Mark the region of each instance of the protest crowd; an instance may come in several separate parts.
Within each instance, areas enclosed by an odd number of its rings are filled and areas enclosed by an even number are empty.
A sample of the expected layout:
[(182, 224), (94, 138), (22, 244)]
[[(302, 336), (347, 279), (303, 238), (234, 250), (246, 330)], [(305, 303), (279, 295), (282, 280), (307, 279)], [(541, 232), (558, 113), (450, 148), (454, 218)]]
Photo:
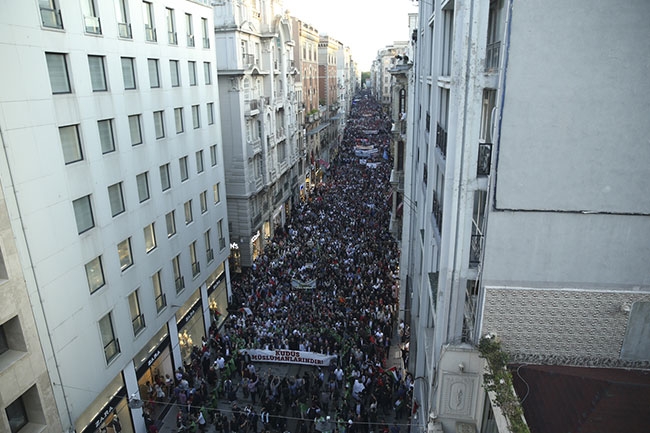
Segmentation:
[[(408, 327), (398, 320), (398, 278), (399, 250), (388, 230), (390, 215), (391, 123), (375, 99), (365, 93), (354, 98), (342, 140), (322, 181), (315, 185), (306, 199), (295, 205), (285, 226), (276, 228), (273, 237), (250, 269), (232, 277), (232, 300), (227, 318), (221, 327), (214, 325), (200, 347), (195, 347), (191, 359), (166, 385), (167, 395), (178, 405), (178, 429), (205, 431), (209, 428), (219, 433), (293, 432), (390, 433), (404, 432), (411, 405), (412, 376), (401, 368), (386, 369), (386, 361), (391, 346), (408, 340)], [(304, 374), (280, 378), (262, 370), (260, 364), (265, 358), (254, 358), (255, 351), (274, 351), (286, 359), (314, 352), (323, 360), (303, 369)], [(217, 402), (228, 402), (230, 410), (217, 409)]]

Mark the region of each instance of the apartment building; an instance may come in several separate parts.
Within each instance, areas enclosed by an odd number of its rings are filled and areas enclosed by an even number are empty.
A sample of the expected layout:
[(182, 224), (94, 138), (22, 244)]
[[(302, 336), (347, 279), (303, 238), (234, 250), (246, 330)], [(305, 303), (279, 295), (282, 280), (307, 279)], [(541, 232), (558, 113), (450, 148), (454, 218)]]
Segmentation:
[(320, 138), (321, 142), (320, 157), (317, 162), (326, 170), (329, 166), (331, 148), (337, 145), (338, 135), (338, 126), (340, 117), (336, 116), (339, 111), (340, 106), (338, 97), (339, 93), (339, 89), (337, 81), (338, 59), (337, 53), (343, 49), (343, 44), (337, 40), (325, 34), (321, 34), (319, 39), (318, 50), (318, 65), (319, 75), (318, 79), (319, 93), (319, 103), (321, 122), (320, 126), (321, 130), (321, 134)]
[(303, 152), (306, 161), (305, 174), (305, 187), (303, 196), (308, 195), (311, 188), (316, 181), (317, 177), (322, 176), (322, 169), (316, 164), (320, 154), (320, 134), (322, 130), (320, 126), (319, 93), (319, 80), (318, 53), (319, 33), (316, 28), (296, 17), (292, 17), (292, 28), (294, 44), (294, 60), (296, 67), (300, 73), (298, 79), (302, 86), (302, 99), (298, 99), (298, 106), (302, 108), (302, 116), (298, 116), (301, 123), (299, 130), (303, 130), (304, 138), (304, 148)]
[(499, 341), (513, 363), (553, 366), (555, 375), (571, 371), (572, 377), (580, 377), (571, 393), (555, 392), (550, 400), (537, 400), (554, 381), (536, 379), (524, 404), (524, 415), (534, 431), (544, 431), (549, 419), (598, 414), (598, 407), (612, 409), (604, 418), (619, 431), (643, 431), (642, 410), (635, 411), (625, 392), (599, 394), (599, 403), (586, 411), (557, 412), (585, 398), (587, 404), (597, 396), (584, 386), (594, 368), (601, 368), (599, 389), (606, 389), (607, 379), (616, 376), (619, 384), (628, 380), (647, 395), (648, 383), (621, 378), (649, 365), (650, 272), (646, 262), (650, 252), (650, 202), (645, 185), (650, 177), (647, 116), (650, 87), (647, 76), (649, 4), (641, 1), (628, 2), (614, 9), (590, 2), (518, 2), (511, 0), (460, 2), (435, 0), (420, 3), (412, 84), (409, 88), (406, 159), (405, 164), (401, 280), (411, 324), (409, 368), (415, 378), (414, 395), (418, 409), (414, 428), (432, 431), (508, 431), (510, 421), (488, 399), (482, 385), (485, 365), (475, 346), (488, 333)]
[(249, 267), (258, 256), (277, 228), (283, 226), (289, 217), (293, 203), (300, 199), (300, 192), (305, 186), (305, 163), (298, 148), (298, 98), (294, 86), (297, 70), (294, 65), (291, 20), (282, 9), (281, 1), (258, 2), (253, 0), (237, 1), (226, 0), (214, 6), (216, 44), (219, 57), (219, 86), (223, 132), (226, 179), (228, 184), (227, 196), (233, 254), (241, 267)]
[[(103, 431), (118, 416), (124, 433), (146, 431), (138, 401), (148, 399), (146, 382), (153, 382), (183, 365), (210, 325), (227, 307), (229, 282), (227, 217), (212, 9), (206, 2), (173, 0), (166, 3), (130, 0), (111, 2), (50, 0), (7, 4), (0, 19), (0, 51), (5, 60), (0, 79), (0, 129), (3, 142), (0, 175), (7, 217), (2, 218), (2, 250), (7, 280), (3, 285), (2, 327), (8, 349), (0, 355), (4, 361), (19, 353), (16, 362), (0, 373), (3, 411), (0, 420), (1, 431), (72, 431), (87, 433)], [(35, 321), (28, 318), (30, 304)]]

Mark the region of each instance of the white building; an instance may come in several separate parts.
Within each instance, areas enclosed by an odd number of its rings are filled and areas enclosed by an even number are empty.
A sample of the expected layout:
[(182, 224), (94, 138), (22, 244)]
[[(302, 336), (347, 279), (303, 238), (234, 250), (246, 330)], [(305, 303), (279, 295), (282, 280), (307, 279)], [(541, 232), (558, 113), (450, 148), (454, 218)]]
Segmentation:
[(249, 267), (260, 253), (277, 228), (282, 227), (287, 220), (293, 204), (300, 196), (300, 191), (305, 185), (305, 164), (298, 146), (298, 96), (294, 87), (296, 71), (293, 61), (293, 44), (290, 17), (285, 15), (280, 0), (264, 2), (248, 0), (240, 1), (226, 0), (215, 5), (215, 32), (217, 45), (221, 110), (225, 146), (224, 153), (228, 186), (227, 196), (233, 252), (241, 266)]
[(460, 2), (434, 0), (421, 3), (409, 107), (404, 189), (401, 285), (406, 294), (406, 313), (411, 324), (410, 369), (416, 378), (414, 398), (419, 404), (418, 428), (451, 432), (468, 423), (466, 431), (495, 432), (506, 424), (486, 400), (482, 385), (483, 365), (474, 346), (487, 332), (497, 335), (514, 362), (581, 366), (644, 367), (650, 362), (647, 322), (650, 316), (650, 200), (646, 187), (650, 174), (648, 65), (650, 5), (642, 0), (607, 9), (599, 2), (518, 2), (511, 0)]
[[(96, 433), (118, 414), (125, 433), (145, 431), (140, 409), (129, 409), (126, 396), (145, 397), (145, 383), (172, 371), (186, 360), (193, 341), (199, 344), (216, 312), (225, 312), (228, 299), (228, 225), (226, 206), (212, 10), (206, 3), (176, 0), (164, 3), (128, 0), (113, 2), (53, 0), (5, 4), (0, 19), (0, 54), (4, 60), (0, 83), (0, 126), (3, 144), (0, 175), (11, 227), (16, 243), (16, 257), (25, 279), (63, 430)], [(41, 396), (48, 392), (37, 367), (36, 388)], [(26, 407), (29, 423), (42, 424), (42, 418)], [(3, 409), (15, 390), (5, 391), (3, 383)], [(53, 422), (45, 431), (61, 431)]]

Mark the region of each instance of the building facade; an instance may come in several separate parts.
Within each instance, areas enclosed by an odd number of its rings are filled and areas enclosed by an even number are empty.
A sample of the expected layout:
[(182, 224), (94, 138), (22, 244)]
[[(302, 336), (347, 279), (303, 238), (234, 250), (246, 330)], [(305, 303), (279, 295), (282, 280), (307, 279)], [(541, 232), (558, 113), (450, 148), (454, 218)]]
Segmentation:
[[(171, 1), (166, 4), (145, 1), (81, 2), (51, 0), (44, 2), (20, 2), (3, 9), (0, 42), (3, 59), (16, 59), (4, 65), (0, 82), (0, 101), (3, 154), (0, 175), (11, 226), (3, 224), (5, 236), (12, 232), (17, 244), (12, 254), (10, 242), (3, 244), (11, 261), (11, 282), (22, 270), (45, 360), (60, 424), (55, 421), (43, 370), (37, 356), (21, 376), (31, 376), (28, 383), (22, 378), (3, 390), (3, 404), (9, 405), (25, 386), (31, 387), (21, 396), (29, 424), (46, 422), (48, 431), (100, 432), (118, 417), (124, 433), (145, 431), (141, 405), (131, 403), (149, 399), (148, 386), (183, 365), (212, 322), (224, 317), (229, 291), (227, 218), (212, 10), (207, 2)], [(16, 312), (23, 329), (34, 328), (20, 310), (27, 306), (25, 299), (3, 312), (12, 347)], [(31, 337), (25, 337), (28, 353), (37, 347)], [(35, 408), (40, 394), (42, 414)]]
[(228, 208), (233, 252), (242, 267), (249, 267), (261, 252), (277, 228), (284, 226), (294, 202), (300, 199), (300, 192), (305, 186), (305, 167), (298, 148), (298, 102), (294, 84), (298, 70), (294, 67), (291, 19), (285, 15), (280, 1), (226, 1), (215, 5), (215, 31), (219, 63), (219, 86), (224, 143), (228, 144), (224, 149), (226, 169)]
[(650, 308), (650, 275), (644, 263), (650, 251), (650, 204), (644, 186), (650, 173), (647, 140), (648, 86), (646, 65), (648, 29), (643, 23), (650, 15), (650, 8), (643, 2), (633, 2), (611, 11), (581, 1), (568, 8), (561, 2), (534, 3), (499, 0), (487, 2), (420, 2), (412, 87), (409, 92), (404, 191), (401, 286), (412, 298), (407, 307), (411, 322), (410, 369), (416, 378), (413, 398), (419, 403), (418, 428), (448, 432), (463, 424), (470, 431), (488, 432), (505, 431), (506, 422), (490, 404), (481, 385), (484, 366), (475, 345), (486, 334), (496, 335), (514, 362), (584, 366), (649, 368), (650, 348), (646, 335)]
[(339, 99), (339, 88), (337, 79), (338, 59), (338, 52), (343, 49), (343, 44), (335, 39), (325, 34), (321, 34), (318, 47), (319, 87), (320, 129), (321, 129), (320, 138), (321, 148), (317, 162), (321, 169), (328, 169), (332, 148), (337, 145), (338, 135), (338, 126), (340, 118), (337, 114), (340, 108)]

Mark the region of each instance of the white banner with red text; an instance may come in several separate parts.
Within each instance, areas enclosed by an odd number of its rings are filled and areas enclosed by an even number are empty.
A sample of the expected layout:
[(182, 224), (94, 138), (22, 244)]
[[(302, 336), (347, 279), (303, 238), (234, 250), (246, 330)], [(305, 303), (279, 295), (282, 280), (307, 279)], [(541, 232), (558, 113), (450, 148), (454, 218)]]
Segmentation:
[(247, 353), (250, 355), (252, 361), (257, 362), (270, 362), (281, 363), (300, 364), (316, 366), (328, 366), (337, 359), (336, 355), (326, 355), (314, 352), (283, 350), (244, 349), (239, 350), (242, 354)]

